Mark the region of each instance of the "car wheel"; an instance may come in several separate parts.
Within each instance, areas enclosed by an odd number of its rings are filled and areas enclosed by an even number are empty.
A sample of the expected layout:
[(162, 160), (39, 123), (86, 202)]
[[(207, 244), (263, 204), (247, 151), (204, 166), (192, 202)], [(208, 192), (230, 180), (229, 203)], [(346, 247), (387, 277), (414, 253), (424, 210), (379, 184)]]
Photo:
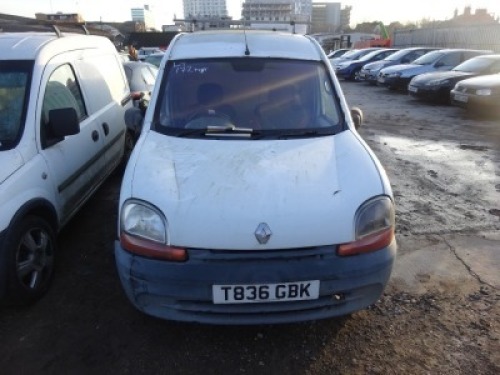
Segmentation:
[(54, 259), (57, 248), (56, 236), (52, 227), (42, 218), (35, 216), (28, 216), (14, 224), (7, 234), (3, 247), (0, 252), (0, 262), (4, 263), (7, 277), (6, 282), (6, 292), (3, 304), (14, 305), (26, 305), (35, 302), (47, 291), (54, 272)]

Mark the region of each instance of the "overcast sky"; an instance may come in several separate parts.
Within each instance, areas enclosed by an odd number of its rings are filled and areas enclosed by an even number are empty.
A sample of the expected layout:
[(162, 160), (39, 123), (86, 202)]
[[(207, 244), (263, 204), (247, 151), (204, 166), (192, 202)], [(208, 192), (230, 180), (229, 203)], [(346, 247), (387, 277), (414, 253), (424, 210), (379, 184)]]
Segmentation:
[[(183, 17), (182, 0), (145, 0), (141, 1), (131, 0), (0, 0), (0, 13), (12, 14), (33, 17), (36, 12), (53, 13), (57, 12), (80, 13), (86, 21), (114, 21), (123, 22), (131, 19), (130, 9), (134, 7), (140, 7), (147, 3), (154, 11), (158, 28), (163, 24), (171, 24), (174, 14), (179, 18)], [(395, 21), (403, 22), (418, 21), (424, 18), (435, 20), (442, 20), (451, 18), (456, 8), (461, 14), (465, 6), (470, 5), (473, 9), (480, 8), (486, 8), (497, 17), (500, 17), (500, 0), (379, 0), (375, 1), (369, 0), (348, 0), (341, 1), (342, 7), (349, 4), (353, 7), (351, 15), (351, 25), (354, 26), (358, 23), (367, 21), (382, 21), (386, 24)], [(229, 15), (238, 20), (241, 16), (241, 8), (242, 0), (227, 0)]]

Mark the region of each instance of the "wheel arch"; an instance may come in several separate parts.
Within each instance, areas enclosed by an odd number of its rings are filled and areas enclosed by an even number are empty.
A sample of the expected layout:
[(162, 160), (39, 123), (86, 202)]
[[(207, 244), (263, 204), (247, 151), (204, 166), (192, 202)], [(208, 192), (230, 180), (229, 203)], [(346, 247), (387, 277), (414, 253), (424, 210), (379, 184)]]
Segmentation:
[(10, 223), (9, 228), (13, 223), (17, 222), (30, 215), (39, 217), (47, 221), (47, 223), (51, 226), (55, 233), (58, 233), (60, 229), (60, 226), (57, 212), (53, 205), (47, 200), (38, 198), (39, 199), (33, 199), (23, 204), (18, 210), (12, 219)]

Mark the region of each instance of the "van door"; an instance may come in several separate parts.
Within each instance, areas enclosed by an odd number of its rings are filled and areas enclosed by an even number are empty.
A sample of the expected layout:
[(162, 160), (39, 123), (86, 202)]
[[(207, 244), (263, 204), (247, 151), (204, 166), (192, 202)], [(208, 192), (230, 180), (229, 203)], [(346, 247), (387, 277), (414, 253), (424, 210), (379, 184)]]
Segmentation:
[(83, 88), (83, 94), (88, 104), (88, 112), (99, 117), (99, 130), (103, 136), (105, 152), (106, 173), (110, 173), (122, 160), (125, 144), (125, 131), (126, 127), (124, 119), (125, 110), (132, 107), (129, 88), (122, 66), (115, 51), (91, 50), (86, 50), (82, 59), (76, 62), (77, 72), (84, 83)]
[[(40, 146), (41, 154), (47, 162), (51, 179), (55, 185), (57, 199), (61, 210), (61, 221), (64, 223), (96, 188), (101, 180), (105, 169), (104, 144), (103, 137), (99, 127), (98, 117), (90, 115), (81, 92), (81, 83), (78, 79), (68, 57), (76, 53), (72, 53), (65, 56), (61, 55), (52, 59), (45, 69), (42, 80), (37, 111), (38, 117)], [(76, 109), (80, 129), (78, 134), (67, 136), (62, 139), (56, 139), (50, 134), (49, 113), (52, 109), (68, 108), (69, 107)]]

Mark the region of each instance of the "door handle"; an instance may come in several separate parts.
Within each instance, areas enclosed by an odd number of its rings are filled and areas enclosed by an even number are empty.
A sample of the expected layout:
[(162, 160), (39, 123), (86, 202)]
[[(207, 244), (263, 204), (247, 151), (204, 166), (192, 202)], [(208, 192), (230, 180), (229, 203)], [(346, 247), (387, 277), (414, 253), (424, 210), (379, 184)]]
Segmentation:
[(92, 140), (95, 142), (97, 142), (99, 138), (99, 134), (97, 130), (94, 130), (92, 133)]
[(109, 133), (109, 125), (107, 123), (103, 123), (102, 126), (102, 127), (104, 131), (105, 136), (107, 136)]

